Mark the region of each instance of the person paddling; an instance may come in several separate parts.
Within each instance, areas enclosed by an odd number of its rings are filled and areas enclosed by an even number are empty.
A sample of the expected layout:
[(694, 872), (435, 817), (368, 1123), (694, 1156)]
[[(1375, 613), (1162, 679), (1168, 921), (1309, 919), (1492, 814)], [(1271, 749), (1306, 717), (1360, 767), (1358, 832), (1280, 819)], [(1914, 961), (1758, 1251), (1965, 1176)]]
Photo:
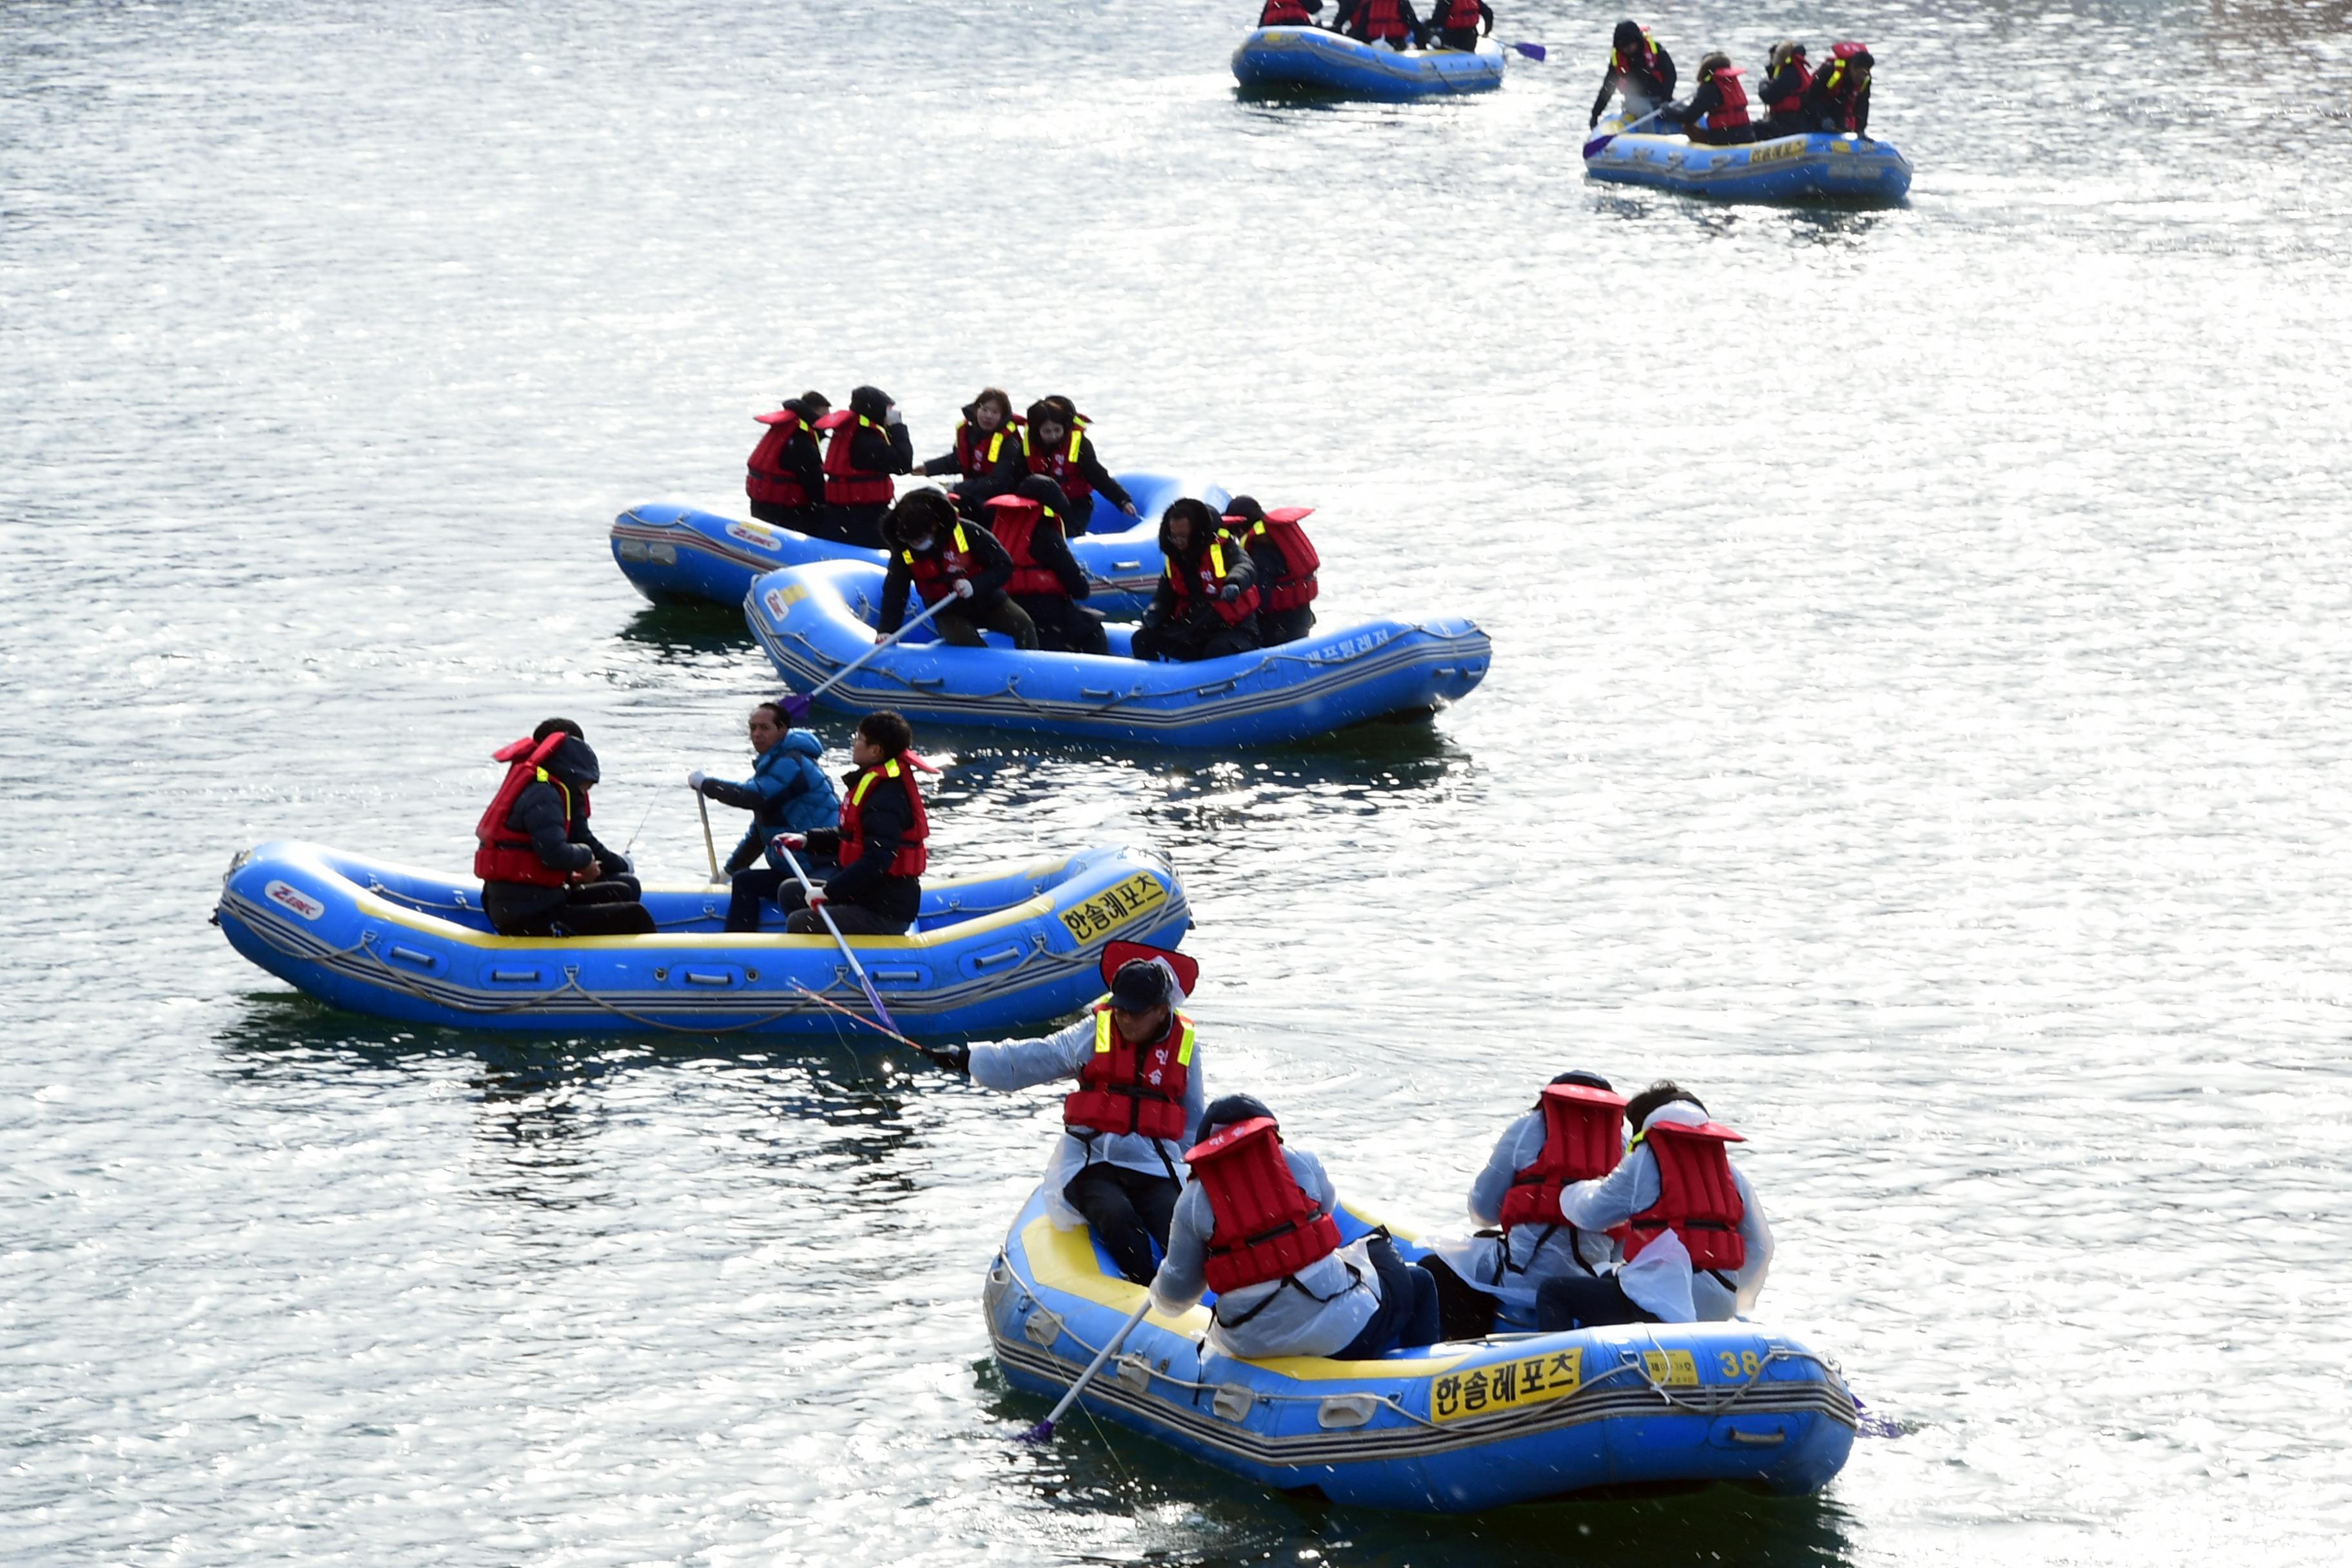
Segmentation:
[(1075, 1079), (1076, 1087), (1063, 1100), (1061, 1134), (1055, 1138), (1042, 1184), (1046, 1214), (1059, 1229), (1090, 1227), (1127, 1279), (1148, 1285), (1156, 1271), (1155, 1247), (1164, 1252), (1182, 1184), (1181, 1163), (1203, 1113), (1202, 1067), (1194, 1021), (1180, 1009), (1198, 983), (1198, 962), (1180, 953), (1130, 942), (1108, 943), (1100, 965), (1109, 993), (1079, 1021), (1044, 1039), (936, 1049), (933, 1058), (990, 1089), (1009, 1092), (1053, 1081)]
[(929, 606), (951, 598), (961, 602), (939, 613), (932, 621), (942, 641), (957, 647), (984, 647), (983, 627), (1010, 637), (1017, 649), (1035, 649), (1038, 632), (1027, 615), (1005, 592), (1015, 568), (1003, 543), (979, 523), (963, 521), (943, 492), (928, 488), (911, 493), (893, 507), (885, 528), (890, 552), (877, 623), (877, 643), (885, 642), (902, 626), (910, 589)]
[(1481, 34), (1491, 35), (1495, 15), (1484, 0), (1435, 0), (1430, 25), (1439, 45), (1444, 48), (1466, 52), (1475, 51)]
[(898, 935), (908, 930), (919, 912), (922, 875), (928, 865), (929, 819), (915, 773), (939, 771), (914, 752), (909, 722), (893, 710), (866, 714), (857, 726), (852, 748), (853, 768), (842, 777), (845, 792), (836, 830), (776, 834), (771, 842), (779, 852), (812, 850), (836, 862), (838, 869), (813, 897), (796, 883), (779, 889), (778, 900), (787, 916), (786, 930), (793, 934), (827, 934), (815, 907), (823, 904), (841, 933)]
[(1749, 122), (1748, 96), (1738, 79), (1743, 74), (1723, 52), (1711, 52), (1700, 58), (1697, 86), (1688, 101), (1670, 105), (1659, 112), (1660, 123), (1679, 128), (1692, 142), (1707, 145), (1738, 145), (1749, 143), (1755, 137)]
[(772, 837), (781, 832), (806, 834), (836, 826), (840, 803), (833, 782), (821, 766), (824, 745), (813, 730), (793, 726), (811, 711), (810, 699), (794, 693), (754, 707), (746, 724), (755, 757), (752, 776), (738, 783), (710, 777), (698, 768), (688, 774), (689, 787), (709, 799), (753, 813), (752, 821), (722, 868), (732, 882), (725, 929), (732, 933), (758, 931), (763, 902), (775, 901), (782, 888), (794, 881), (781, 853), (772, 847)]
[(1597, 125), (1612, 95), (1621, 97), (1625, 121), (1629, 124), (1665, 106), (1671, 100), (1676, 82), (1676, 67), (1666, 48), (1651, 38), (1646, 29), (1630, 18), (1615, 24), (1608, 68), (1589, 118), (1589, 125)]
[(1152, 1303), (1164, 1317), (1183, 1314), (1209, 1290), (1216, 1291), (1212, 1336), (1229, 1353), (1247, 1360), (1301, 1354), (1357, 1361), (1434, 1342), (1439, 1333), (1437, 1293), (1427, 1272), (1405, 1266), (1383, 1232), (1343, 1247), (1336, 1219), (1339, 1204), (1332, 1182), (1315, 1155), (1285, 1145), (1273, 1112), (1251, 1095), (1232, 1095), (1210, 1104), (1201, 1120), (1198, 1142), (1184, 1153), (1192, 1178), (1175, 1205), (1164, 1259), (1151, 1283)]
[(475, 872), (482, 880), (482, 909), (494, 931), (505, 936), (570, 937), (647, 934), (656, 929), (627, 857), (600, 843), (589, 827), (590, 793), (600, 778), (599, 763), (580, 725), (566, 718), (549, 718), (531, 733), (494, 753), (509, 769), (478, 826)]
[(1331, 25), (1335, 31), (1366, 43), (1384, 43), (1400, 53), (1410, 44), (1425, 47), (1428, 30), (1408, 0), (1341, 0)]
[(752, 516), (759, 521), (808, 533), (823, 531), (824, 468), (817, 426), (832, 408), (827, 398), (813, 390), (783, 402), (778, 411), (753, 416), (766, 430), (747, 460), (746, 489)]

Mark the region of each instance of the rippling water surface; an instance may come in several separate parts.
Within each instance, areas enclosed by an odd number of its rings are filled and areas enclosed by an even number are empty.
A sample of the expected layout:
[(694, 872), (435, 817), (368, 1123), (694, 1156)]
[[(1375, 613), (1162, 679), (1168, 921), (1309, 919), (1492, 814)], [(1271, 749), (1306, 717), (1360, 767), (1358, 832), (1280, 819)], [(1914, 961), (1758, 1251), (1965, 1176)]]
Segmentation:
[[(1553, 46), (1493, 97), (1401, 109), (1237, 102), (1225, 67), (1245, 5), (574, 4), (18, 4), (0, 12), (0, 783), (10, 1036), (0, 1059), (0, 1557), (12, 1563), (1318, 1562), (1356, 1563), (2332, 1561), (2352, 1520), (2347, 711), (2349, 15), (2326, 5), (1677, 6), (1648, 18), (1679, 55), (1859, 35), (1882, 60), (1875, 124), (1918, 164), (1912, 205), (1877, 214), (1727, 208), (1584, 184), (1574, 159), (1611, 12), (1507, 5), (1502, 32)], [(1573, 1502), (1438, 1522), (1285, 1501), (1085, 1424), (1042, 1455), (1002, 1440), (1036, 1415), (989, 1367), (978, 1287), (1056, 1121), (1052, 1096), (992, 1097), (851, 1043), (511, 1038), (400, 1027), (322, 1011), (237, 959), (204, 920), (231, 853), (279, 835), (459, 865), (499, 743), (551, 710), (587, 722), (612, 779), (599, 805), (657, 876), (700, 866), (684, 770), (732, 756), (764, 668), (730, 616), (646, 609), (605, 554), (612, 513), (656, 499), (737, 511), (752, 409), (866, 379), (894, 392), (929, 451), (981, 384), (1075, 395), (1114, 466), (1185, 468), (1318, 512), (1329, 616), (1466, 610), (1496, 637), (1493, 677), (1438, 722), (1233, 761), (943, 733), (942, 859), (1136, 837), (1171, 851), (1194, 891), (1212, 1086), (1259, 1089), (1357, 1196), (1444, 1226), (1496, 1128), (1563, 1066), (1683, 1078), (1737, 1125), (1780, 1244), (1763, 1311), (1831, 1352), (1902, 1436), (1865, 1442), (1824, 1497)]]

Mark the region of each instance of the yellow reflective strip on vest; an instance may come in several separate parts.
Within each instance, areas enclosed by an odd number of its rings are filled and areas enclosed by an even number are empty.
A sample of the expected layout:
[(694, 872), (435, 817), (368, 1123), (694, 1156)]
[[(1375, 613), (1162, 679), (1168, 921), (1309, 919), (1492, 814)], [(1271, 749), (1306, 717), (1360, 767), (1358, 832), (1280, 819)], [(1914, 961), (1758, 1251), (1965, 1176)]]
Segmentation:
[(1181, 1014), (1176, 1015), (1184, 1025), (1177, 1058), (1179, 1065), (1189, 1068), (1193, 1053), (1195, 1036), (1191, 1021)]
[[(969, 542), (961, 524), (959, 521), (954, 529), (954, 536), (958, 552), (961, 553), (970, 553)], [(897, 763), (891, 763), (894, 777)]]
[(1081, 430), (1074, 426), (1071, 433), (1067, 457), (1067, 460), (1074, 463), (1077, 460), (1083, 434)]
[(1210, 545), (1210, 557), (1214, 575), (1221, 580), (1226, 574), (1221, 546), (1218, 542), (1213, 541)]
[(868, 771), (860, 779), (852, 795), (852, 804), (862, 805), (863, 797), (876, 775), (874, 772)]
[(912, 551), (902, 551), (902, 557), (905, 563), (911, 567), (916, 560)]
[(895, 780), (900, 776), (901, 771), (900, 764), (893, 758), (886, 763), (882, 771), (889, 777)]
[(1098, 1054), (1108, 1054), (1113, 1048), (1111, 1035), (1113, 1025), (1109, 1011), (1106, 1010), (1097, 1015), (1095, 1052)]

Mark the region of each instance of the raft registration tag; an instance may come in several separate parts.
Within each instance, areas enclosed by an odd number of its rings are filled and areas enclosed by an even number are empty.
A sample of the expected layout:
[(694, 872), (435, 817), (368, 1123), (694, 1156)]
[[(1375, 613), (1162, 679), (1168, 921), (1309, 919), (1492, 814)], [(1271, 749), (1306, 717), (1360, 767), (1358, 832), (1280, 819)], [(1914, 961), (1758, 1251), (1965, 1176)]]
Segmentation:
[(763, 596), (763, 603), (772, 619), (782, 622), (791, 605), (808, 597), (808, 589), (800, 585), (795, 584), (768, 590)]
[(1755, 148), (1750, 153), (1748, 161), (1749, 167), (1761, 166), (1802, 157), (1809, 144), (1801, 138), (1790, 138)]
[(1581, 1347), (1525, 1358), (1462, 1373), (1444, 1373), (1431, 1380), (1430, 1418), (1435, 1425), (1521, 1408), (1573, 1395), (1581, 1386)]
[(729, 535), (747, 543), (767, 550), (778, 548), (779, 539), (775, 532), (760, 524), (730, 521), (726, 530)]
[(1059, 918), (1072, 935), (1082, 942), (1110, 931), (1144, 912), (1165, 903), (1169, 895), (1158, 879), (1147, 873), (1137, 873), (1087, 901), (1062, 913)]
[(1696, 1387), (1700, 1381), (1693, 1352), (1687, 1350), (1644, 1352), (1642, 1357), (1645, 1373), (1654, 1385), (1668, 1387)]

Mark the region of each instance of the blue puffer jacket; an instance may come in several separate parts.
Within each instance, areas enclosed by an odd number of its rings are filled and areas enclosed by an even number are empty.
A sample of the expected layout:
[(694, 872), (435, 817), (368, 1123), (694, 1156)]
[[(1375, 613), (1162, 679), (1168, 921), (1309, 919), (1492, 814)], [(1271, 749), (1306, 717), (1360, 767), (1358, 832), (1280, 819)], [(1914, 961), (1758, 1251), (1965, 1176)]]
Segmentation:
[(706, 778), (701, 792), (712, 800), (754, 813), (752, 825), (727, 860), (726, 870), (730, 874), (743, 870), (764, 856), (772, 869), (785, 869), (780, 858), (767, 850), (768, 838), (779, 832), (806, 833), (836, 826), (840, 804), (834, 781), (821, 769), (824, 743), (813, 731), (793, 728), (756, 760), (752, 778), (739, 784)]

